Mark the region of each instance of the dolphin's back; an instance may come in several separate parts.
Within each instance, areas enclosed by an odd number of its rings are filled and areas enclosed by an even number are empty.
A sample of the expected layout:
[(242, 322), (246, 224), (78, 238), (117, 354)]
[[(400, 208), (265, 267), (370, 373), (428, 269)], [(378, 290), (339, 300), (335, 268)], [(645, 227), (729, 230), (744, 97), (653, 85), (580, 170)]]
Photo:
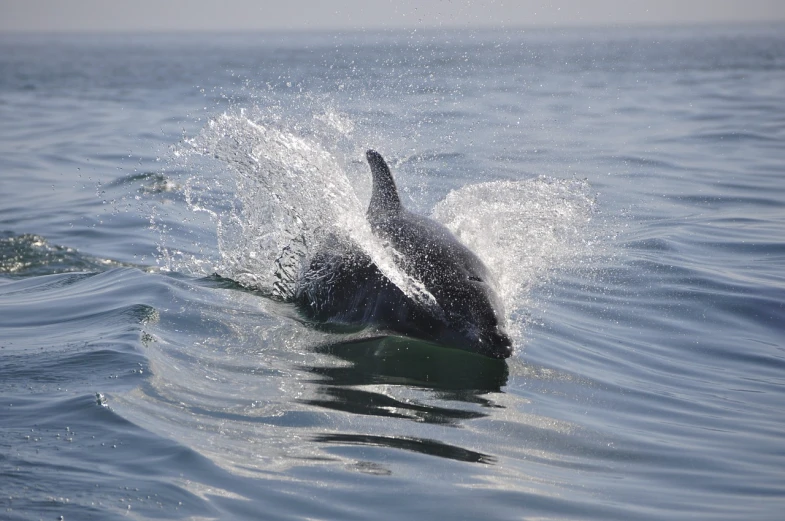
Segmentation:
[(477, 272), (477, 277), (487, 278), (489, 272), (481, 260), (470, 250), (456, 239), (446, 227), (426, 217), (409, 212), (402, 207), (395, 183), (390, 170), (383, 157), (374, 150), (368, 150), (366, 156), (370, 166), (373, 182), (371, 199), (367, 213), (369, 221), (377, 235), (391, 243), (396, 250), (409, 260), (409, 265), (418, 272), (415, 276), (427, 274), (429, 265), (428, 258), (446, 261), (447, 266), (441, 261), (438, 270), (445, 271)]
[(373, 230), (382, 238), (388, 241), (403, 256), (408, 272), (429, 286), (429, 282), (433, 284), (438, 284), (446, 279), (452, 279), (457, 282), (461, 279), (487, 281), (490, 276), (488, 270), (482, 261), (468, 248), (463, 244), (443, 225), (431, 219), (401, 209), (397, 215), (376, 223)]

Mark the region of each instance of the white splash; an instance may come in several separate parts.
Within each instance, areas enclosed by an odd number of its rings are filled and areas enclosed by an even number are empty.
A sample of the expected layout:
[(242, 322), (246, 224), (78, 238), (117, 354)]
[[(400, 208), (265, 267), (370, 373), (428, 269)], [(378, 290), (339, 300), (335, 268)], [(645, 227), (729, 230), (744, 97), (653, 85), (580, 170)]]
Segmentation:
[(432, 217), (443, 223), (465, 244), (479, 255), (496, 277), (501, 297), (509, 314), (526, 305), (528, 292), (531, 287), (543, 282), (556, 268), (567, 267), (586, 258), (591, 252), (594, 240), (588, 233), (588, 226), (596, 210), (596, 202), (588, 182), (579, 180), (566, 180), (542, 177), (519, 181), (497, 181), (470, 185), (452, 192), (433, 209)]
[[(349, 240), (366, 252), (387, 278), (413, 299), (439, 313), (438, 304), (422, 283), (398, 268), (393, 252), (375, 237), (366, 218), (366, 211), (339, 157), (351, 157), (352, 153), (343, 155), (340, 142), (351, 134), (353, 126), (347, 117), (333, 112), (314, 115), (307, 128), (287, 127), (280, 122), (251, 117), (242, 112), (224, 114), (210, 121), (198, 136), (186, 142), (189, 152), (216, 160), (228, 167), (229, 175), (206, 181), (203, 175), (195, 182), (187, 182), (186, 200), (193, 211), (210, 213), (216, 223), (221, 262), (216, 271), (221, 275), (284, 300), (292, 297), (297, 278), (304, 265), (318, 249), (329, 234)], [(223, 186), (227, 177), (234, 178), (233, 201), (229, 207), (209, 209), (211, 198), (203, 196), (202, 190), (213, 190), (213, 195), (227, 188)], [(364, 150), (357, 149), (355, 159), (363, 157)]]

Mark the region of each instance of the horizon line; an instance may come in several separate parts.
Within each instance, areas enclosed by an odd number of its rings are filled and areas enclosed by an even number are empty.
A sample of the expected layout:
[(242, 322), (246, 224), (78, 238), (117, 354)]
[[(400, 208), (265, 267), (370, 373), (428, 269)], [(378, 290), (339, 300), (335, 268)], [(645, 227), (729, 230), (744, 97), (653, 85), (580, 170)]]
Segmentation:
[(631, 21), (608, 23), (585, 23), (521, 24), (452, 24), (419, 26), (415, 25), (355, 27), (305, 27), (283, 28), (262, 27), (256, 28), (161, 28), (149, 27), (104, 29), (100, 28), (72, 28), (62, 29), (34, 28), (16, 29), (0, 28), (0, 35), (139, 35), (208, 34), (232, 34), (331, 33), (363, 33), (371, 31), (388, 33), (401, 32), (431, 32), (440, 30), (455, 31), (475, 30), (480, 31), (514, 31), (573, 30), (646, 28), (729, 27), (768, 26), (785, 25), (785, 19), (777, 20), (761, 20), (736, 21), (732, 20), (696, 20), (664, 22), (660, 21)]

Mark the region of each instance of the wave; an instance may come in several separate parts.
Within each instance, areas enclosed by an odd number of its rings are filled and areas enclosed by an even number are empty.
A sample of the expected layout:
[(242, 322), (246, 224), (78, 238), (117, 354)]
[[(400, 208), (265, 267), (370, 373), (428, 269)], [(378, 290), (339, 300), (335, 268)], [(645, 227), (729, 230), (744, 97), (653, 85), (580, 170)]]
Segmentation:
[(101, 258), (82, 253), (73, 248), (49, 243), (44, 237), (34, 234), (14, 234), (10, 232), (0, 232), (0, 276), (27, 277), (69, 272), (98, 272), (127, 265), (110, 259)]

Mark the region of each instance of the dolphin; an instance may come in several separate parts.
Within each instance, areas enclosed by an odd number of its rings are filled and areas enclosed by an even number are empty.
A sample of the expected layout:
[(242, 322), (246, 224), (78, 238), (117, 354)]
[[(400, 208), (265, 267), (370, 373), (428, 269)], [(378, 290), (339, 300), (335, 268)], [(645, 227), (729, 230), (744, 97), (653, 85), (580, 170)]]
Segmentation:
[(372, 175), (372, 195), (366, 216), (374, 234), (395, 251), (398, 266), (407, 276), (419, 282), (435, 301), (427, 303), (409, 296), (385, 276), (366, 253), (347, 241), (334, 236), (329, 237), (307, 263), (296, 284), (294, 299), (299, 309), (309, 319), (334, 326), (375, 326), (381, 329), (500, 359), (508, 358), (513, 352), (512, 342), (505, 330), (505, 315), (501, 301), (494, 288), (490, 272), (481, 260), (444, 226), (426, 217), (409, 212), (402, 206), (391, 171), (382, 156), (374, 150), (368, 150), (366, 156)]

